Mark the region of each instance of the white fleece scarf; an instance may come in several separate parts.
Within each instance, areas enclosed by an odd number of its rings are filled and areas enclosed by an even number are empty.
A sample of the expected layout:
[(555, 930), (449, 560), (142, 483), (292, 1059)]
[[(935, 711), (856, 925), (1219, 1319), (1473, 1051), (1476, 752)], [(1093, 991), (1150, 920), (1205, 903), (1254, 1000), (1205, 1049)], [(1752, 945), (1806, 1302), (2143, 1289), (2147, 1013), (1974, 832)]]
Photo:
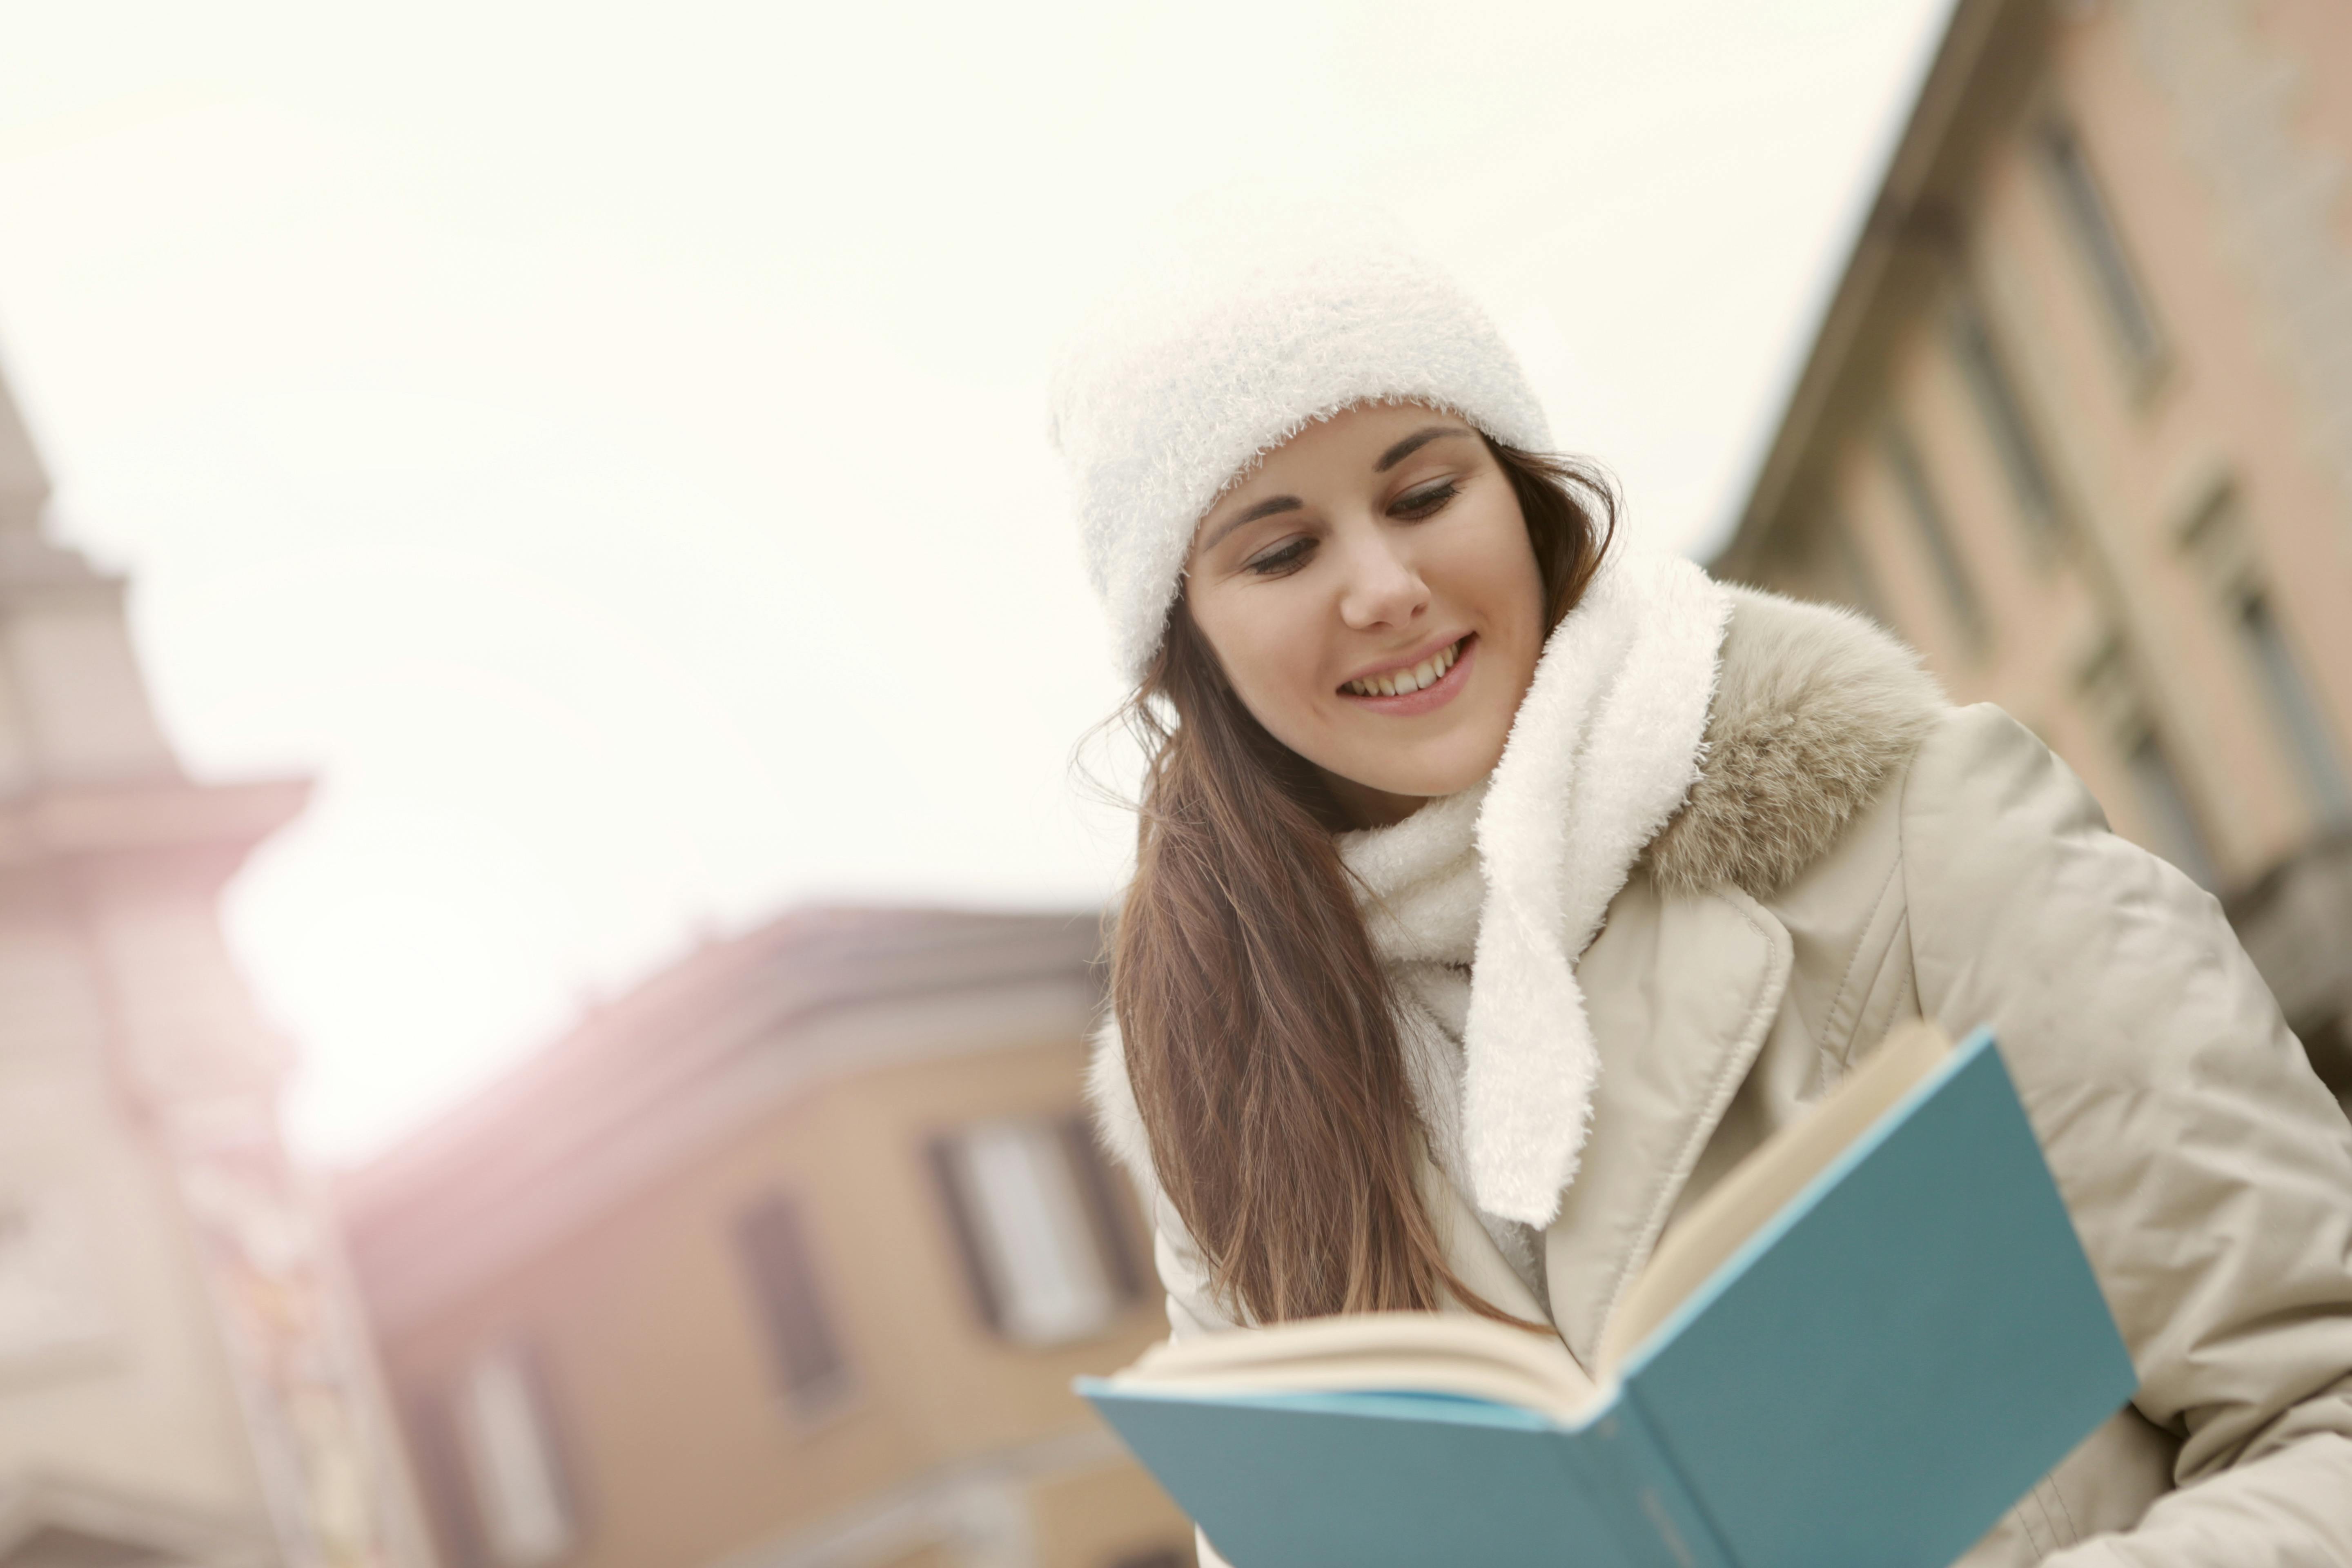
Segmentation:
[[(1479, 786), (1429, 804), (1397, 826), (1341, 836), (1341, 858), (1364, 885), (1359, 893), (1373, 943), (1397, 983), (1410, 1075), (1435, 1158), (1486, 1216), (1544, 1227), (1555, 1217), (1585, 1142), (1599, 1060), (1575, 967), (1635, 862), (1696, 783), (1731, 596), (1687, 560), (1620, 553), (1610, 558), (1579, 605), (1549, 638), (1496, 769)], [(1457, 1054), (1431, 1029), (1460, 1041)]]

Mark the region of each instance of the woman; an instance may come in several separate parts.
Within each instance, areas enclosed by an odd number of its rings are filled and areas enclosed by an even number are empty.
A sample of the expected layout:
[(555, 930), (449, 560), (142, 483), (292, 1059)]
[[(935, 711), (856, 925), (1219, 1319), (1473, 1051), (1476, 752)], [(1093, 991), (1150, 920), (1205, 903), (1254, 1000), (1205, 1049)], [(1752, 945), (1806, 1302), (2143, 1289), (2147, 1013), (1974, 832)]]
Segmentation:
[(2143, 1380), (2137, 1397), (2039, 1485), (1966, 1560), (1968, 1563), (2352, 1564), (2352, 1129), (2315, 1079), (2211, 899), (2169, 867), (2107, 833), (2095, 803), (2029, 731), (1993, 707), (1951, 708), (1906, 650), (1859, 617), (1711, 583), (1693, 565), (1612, 548), (1612, 498), (1594, 474), (1550, 458), (1541, 411), (1492, 326), (1450, 285), (1409, 258), (1360, 248), (1347, 256), (1265, 263), (1116, 308), (1066, 363), (1055, 388), (1055, 438), (1074, 473), (1086, 547), (1153, 752), (1092, 1088), (1106, 1139), (1148, 1194), (1176, 1336), (1325, 1313), (1461, 1309), (1543, 1327), (1588, 1361), (1620, 1291), (1682, 1209), (1911, 1017), (1993, 1027)]

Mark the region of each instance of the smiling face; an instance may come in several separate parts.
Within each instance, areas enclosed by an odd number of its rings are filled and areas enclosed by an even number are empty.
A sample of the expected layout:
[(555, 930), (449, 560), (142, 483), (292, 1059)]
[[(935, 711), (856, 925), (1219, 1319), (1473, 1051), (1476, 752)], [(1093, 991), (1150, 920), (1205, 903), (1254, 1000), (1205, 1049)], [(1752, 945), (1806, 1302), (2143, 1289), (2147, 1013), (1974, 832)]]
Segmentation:
[(1218, 501), (1197, 529), (1185, 580), (1184, 606), (1244, 707), (1274, 738), (1318, 769), (1349, 819), (1366, 826), (1399, 821), (1429, 797), (1454, 793), (1481, 780), (1496, 764), (1547, 634), (1542, 577), (1512, 482), (1477, 433), (1460, 418), (1416, 405), (1362, 405), (1313, 425), (1274, 452)]

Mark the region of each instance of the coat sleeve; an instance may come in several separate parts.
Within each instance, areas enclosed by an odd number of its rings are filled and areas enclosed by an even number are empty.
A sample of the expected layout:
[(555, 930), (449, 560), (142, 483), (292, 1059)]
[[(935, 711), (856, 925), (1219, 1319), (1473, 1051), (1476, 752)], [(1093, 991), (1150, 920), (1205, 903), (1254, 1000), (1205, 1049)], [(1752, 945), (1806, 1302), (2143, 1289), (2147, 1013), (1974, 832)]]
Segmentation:
[[(1133, 1180), (1140, 1207), (1151, 1223), (1155, 1268), (1164, 1291), (1171, 1340), (1181, 1341), (1236, 1327), (1216, 1303), (1209, 1284), (1209, 1270), (1185, 1225), (1156, 1180), (1148, 1142), (1126, 1072), (1121, 1044), (1115, 1023), (1107, 1019), (1097, 1033), (1088, 1070), (1087, 1093), (1103, 1144)], [(1197, 1529), (1196, 1553), (1199, 1568), (1231, 1568)]]
[[(1155, 1266), (1164, 1289), (1171, 1339), (1181, 1341), (1236, 1327), (1215, 1305), (1208, 1287), (1208, 1272), (1195, 1245), (1172, 1205), (1146, 1173), (1137, 1178), (1147, 1210), (1153, 1221)], [(1197, 1568), (1232, 1568), (1196, 1526), (1195, 1538)]]
[(1165, 1291), (1171, 1339), (1179, 1341), (1237, 1326), (1218, 1308), (1209, 1286), (1209, 1270), (1185, 1225), (1159, 1184), (1142, 1117), (1137, 1106), (1124, 1060), (1123, 1044), (1115, 1018), (1105, 1017), (1091, 1042), (1085, 1089), (1100, 1144), (1132, 1181), (1140, 1209), (1152, 1226), (1155, 1269)]
[(2247, 1568), (2352, 1563), (2352, 1126), (2316, 1079), (2213, 899), (2168, 865), (2111, 834), (2088, 791), (2028, 730), (1989, 705), (1953, 712), (1922, 747), (1903, 785), (1902, 835), (1910, 942), (1922, 1009), (1953, 1034), (1991, 1024), (2137, 1366), (2139, 1412), (2179, 1439), (2174, 1486), (2131, 1531), (2095, 1538), (2047, 1559), (2053, 1568)]
[(1147, 1197), (1153, 1220), (1155, 1264), (1165, 1292), (1171, 1340), (1182, 1342), (1203, 1334), (1228, 1331), (1237, 1326), (1217, 1305), (1209, 1288), (1207, 1267), (1171, 1202), (1154, 1187), (1148, 1187)]

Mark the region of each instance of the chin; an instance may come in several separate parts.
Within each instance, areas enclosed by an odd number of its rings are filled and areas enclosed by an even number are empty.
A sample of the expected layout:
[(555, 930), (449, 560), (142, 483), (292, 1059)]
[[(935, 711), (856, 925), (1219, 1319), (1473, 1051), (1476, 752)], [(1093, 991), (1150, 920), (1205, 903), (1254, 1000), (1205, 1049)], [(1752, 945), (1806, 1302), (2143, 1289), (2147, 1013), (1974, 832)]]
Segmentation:
[(1434, 798), (1455, 794), (1477, 784), (1489, 774), (1499, 757), (1499, 748), (1494, 755), (1451, 760), (1446, 763), (1410, 768), (1368, 769), (1364, 773), (1349, 774), (1383, 794), (1426, 798)]

